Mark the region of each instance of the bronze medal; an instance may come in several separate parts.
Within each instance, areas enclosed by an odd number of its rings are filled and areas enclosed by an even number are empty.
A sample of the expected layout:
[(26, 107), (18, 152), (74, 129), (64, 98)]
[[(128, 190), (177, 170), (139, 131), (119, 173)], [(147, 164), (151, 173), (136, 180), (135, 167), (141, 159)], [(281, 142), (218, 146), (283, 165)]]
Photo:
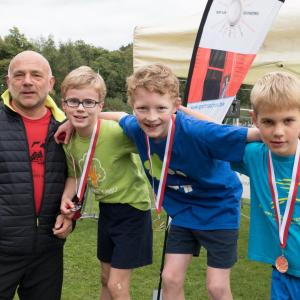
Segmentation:
[(278, 231), (280, 246), (282, 253), (275, 261), (275, 266), (277, 270), (281, 273), (287, 272), (288, 268), (288, 262), (283, 253), (287, 245), (287, 240), (294, 210), (296, 200), (298, 192), (298, 188), (300, 179), (300, 140), (298, 139), (297, 147), (292, 171), (291, 182), (288, 194), (286, 206), (285, 206), (283, 215), (281, 215), (279, 199), (276, 180), (275, 175), (271, 152), (269, 149), (268, 158), (268, 178), (272, 200), (274, 205), (274, 209), (276, 218), (276, 222), (278, 226)]
[(79, 196), (75, 195), (72, 200), (72, 201), (74, 204), (74, 208), (71, 209), (72, 212), (75, 212), (81, 209), (82, 205), (82, 203), (78, 197)]
[(278, 257), (275, 262), (276, 269), (281, 273), (283, 273), (287, 272), (288, 268), (288, 262), (286, 258), (282, 255)]

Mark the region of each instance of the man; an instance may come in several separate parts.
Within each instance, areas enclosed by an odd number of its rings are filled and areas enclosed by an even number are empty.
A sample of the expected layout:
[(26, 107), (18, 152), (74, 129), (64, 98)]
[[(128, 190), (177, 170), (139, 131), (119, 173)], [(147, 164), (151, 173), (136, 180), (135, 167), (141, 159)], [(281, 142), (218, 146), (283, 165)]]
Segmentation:
[(48, 94), (53, 87), (54, 81), (48, 61), (41, 55), (33, 51), (24, 51), (15, 56), (10, 62), (7, 78), (8, 90), (4, 92), (2, 96), (3, 102), (0, 107), (0, 300), (13, 299), (16, 289), (21, 300), (60, 300), (63, 274), (63, 251), (64, 239), (72, 229), (72, 222), (58, 214), (66, 176), (66, 167), (64, 153), (61, 147), (54, 142), (53, 135), (60, 121), (64, 120), (64, 115), (57, 107)]

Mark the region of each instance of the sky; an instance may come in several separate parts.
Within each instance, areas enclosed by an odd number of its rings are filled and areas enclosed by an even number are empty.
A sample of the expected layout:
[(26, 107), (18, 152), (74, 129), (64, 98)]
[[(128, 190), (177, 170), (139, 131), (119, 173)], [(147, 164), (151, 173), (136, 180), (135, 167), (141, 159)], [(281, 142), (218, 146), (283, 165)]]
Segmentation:
[(56, 42), (61, 42), (81, 40), (98, 47), (102, 47), (109, 50), (115, 50), (132, 42), (134, 27), (142, 25), (154, 25), (163, 22), (169, 18), (176, 16), (188, 16), (200, 13), (204, 0), (93, 0), (0, 0), (0, 36), (3, 37), (9, 34), (9, 30), (15, 26), (29, 39), (37, 39), (41, 37), (47, 38), (51, 34)]

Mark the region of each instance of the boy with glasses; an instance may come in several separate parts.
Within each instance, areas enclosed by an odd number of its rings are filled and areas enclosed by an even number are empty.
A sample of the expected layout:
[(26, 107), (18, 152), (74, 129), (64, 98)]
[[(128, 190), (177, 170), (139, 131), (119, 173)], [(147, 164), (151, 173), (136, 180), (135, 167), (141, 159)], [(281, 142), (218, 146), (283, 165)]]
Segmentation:
[[(99, 205), (100, 210), (98, 226), (98, 248), (97, 255), (101, 263), (101, 280), (102, 286), (100, 299), (104, 300), (113, 299), (119, 299), (126, 300), (130, 299), (129, 289), (132, 269), (147, 265), (152, 263), (152, 233), (149, 191), (146, 178), (139, 159), (134, 153), (136, 149), (132, 142), (127, 138), (117, 123), (112, 121), (101, 120), (100, 129), (95, 151), (89, 172), (88, 186), (92, 190)], [(81, 175), (94, 127), (98, 120), (98, 116), (102, 109), (106, 92), (106, 86), (101, 76), (88, 67), (84, 66), (76, 69), (67, 75), (62, 84), (62, 106), (75, 130), (68, 145), (64, 146), (68, 164), (68, 178), (62, 199), (61, 208), (62, 213), (72, 217), (74, 206), (72, 200), (76, 193), (77, 180)]]

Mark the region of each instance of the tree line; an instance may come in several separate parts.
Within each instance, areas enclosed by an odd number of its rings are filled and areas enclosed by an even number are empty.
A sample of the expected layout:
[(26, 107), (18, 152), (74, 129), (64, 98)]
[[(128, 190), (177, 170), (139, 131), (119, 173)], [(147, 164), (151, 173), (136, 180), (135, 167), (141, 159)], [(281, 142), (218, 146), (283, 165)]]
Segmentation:
[(60, 85), (65, 76), (72, 70), (82, 65), (87, 65), (97, 72), (99, 72), (106, 82), (108, 92), (106, 97), (113, 98), (117, 98), (126, 101), (126, 77), (132, 73), (133, 69), (132, 43), (121, 47), (117, 50), (111, 51), (85, 43), (83, 40), (60, 42), (57, 46), (52, 35), (46, 38), (42, 37), (30, 41), (16, 26), (9, 30), (9, 34), (3, 37), (0, 36), (0, 91), (2, 93), (6, 89), (5, 78), (10, 60), (18, 53), (25, 50), (33, 50), (39, 52), (48, 59), (56, 79), (56, 83), (54, 88), (53, 95), (56, 101), (60, 99)]
[[(12, 57), (18, 53), (25, 50), (34, 50), (39, 52), (47, 58), (57, 81), (52, 95), (59, 105), (60, 95), (60, 85), (65, 76), (72, 70), (82, 65), (87, 65), (99, 72), (106, 82), (108, 92), (107, 98), (113, 99), (107, 106), (113, 106), (109, 109), (116, 110), (124, 109), (128, 112), (128, 107), (124, 104), (126, 101), (126, 79), (133, 71), (133, 64), (132, 43), (121, 47), (117, 50), (111, 51), (85, 43), (83, 40), (60, 42), (57, 46), (52, 35), (46, 38), (42, 37), (30, 41), (16, 26), (9, 30), (9, 34), (3, 37), (0, 36), (0, 94), (6, 89), (5, 80), (9, 63)], [(241, 107), (249, 107), (249, 86), (243, 85), (237, 96), (241, 103)], [(183, 96), (185, 87), (186, 80), (180, 80), (180, 90), (181, 96)]]

